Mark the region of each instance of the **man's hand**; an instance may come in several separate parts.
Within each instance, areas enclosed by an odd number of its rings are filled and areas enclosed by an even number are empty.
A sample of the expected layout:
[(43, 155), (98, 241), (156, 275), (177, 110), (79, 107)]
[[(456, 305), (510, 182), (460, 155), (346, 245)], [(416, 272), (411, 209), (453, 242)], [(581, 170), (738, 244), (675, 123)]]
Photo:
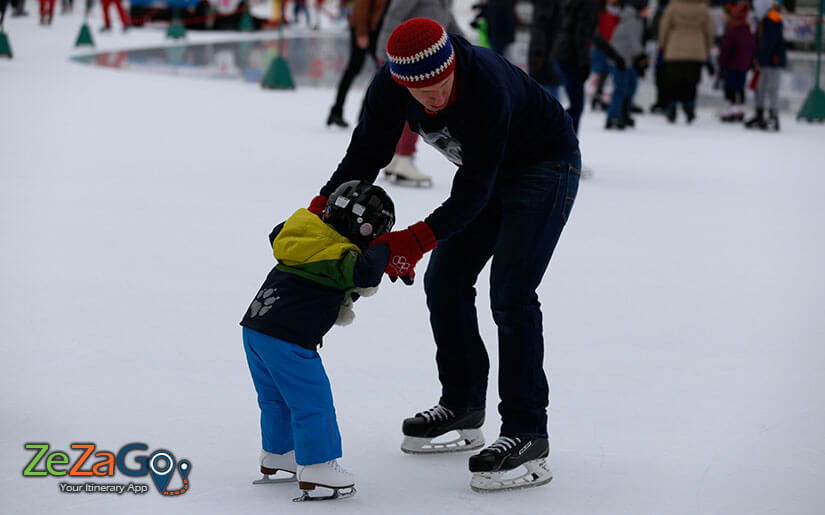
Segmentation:
[(356, 44), (360, 49), (365, 50), (368, 48), (369, 44), (369, 36), (367, 35), (357, 35), (356, 38)]
[(320, 217), (326, 207), (328, 201), (328, 197), (321, 195), (314, 197), (307, 209), (314, 214)]
[(390, 255), (385, 272), (393, 282), (400, 277), (405, 284), (412, 285), (415, 276), (414, 267), (425, 253), (435, 248), (437, 244), (436, 238), (429, 227), (425, 222), (418, 222), (405, 230), (387, 233), (375, 239), (372, 244), (386, 244), (390, 250)]

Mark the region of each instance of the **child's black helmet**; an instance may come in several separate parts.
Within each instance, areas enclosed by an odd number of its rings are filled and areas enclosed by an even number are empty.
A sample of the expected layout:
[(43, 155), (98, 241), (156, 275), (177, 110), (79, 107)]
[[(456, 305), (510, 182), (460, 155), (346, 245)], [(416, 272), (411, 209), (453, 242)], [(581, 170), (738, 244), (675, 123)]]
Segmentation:
[(390, 231), (395, 223), (395, 215), (394, 204), (386, 192), (380, 187), (365, 181), (353, 180), (341, 184), (330, 196), (326, 207), (322, 214), (323, 221), (331, 225), (341, 234), (360, 247), (364, 248), (375, 238)]

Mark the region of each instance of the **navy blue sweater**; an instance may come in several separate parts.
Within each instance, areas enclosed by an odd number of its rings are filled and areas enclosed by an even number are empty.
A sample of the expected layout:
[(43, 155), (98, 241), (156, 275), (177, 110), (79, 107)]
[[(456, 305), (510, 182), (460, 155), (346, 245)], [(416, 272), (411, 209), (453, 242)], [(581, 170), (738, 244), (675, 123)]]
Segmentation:
[[(334, 325), (341, 305), (347, 292), (322, 285), (294, 274), (280, 270), (276, 266), (269, 273), (252, 304), (243, 317), (240, 325), (314, 351), (322, 342), (322, 338)], [(389, 248), (385, 245), (373, 245), (359, 255), (353, 273), (354, 286), (363, 288), (377, 286), (380, 282), (389, 258)], [(270, 233), (270, 244), (276, 237), (283, 227), (282, 223)]]
[(454, 103), (435, 114), (428, 113), (410, 94), (408, 90), (393, 80), (386, 63), (378, 71), (368, 89), (364, 115), (354, 131), (346, 154), (333, 175), (320, 192), (327, 197), (340, 183), (355, 179), (375, 181), (380, 169), (391, 160), (405, 121), (428, 142), (459, 167), (448, 199), (425, 219), (438, 241), (446, 239), (472, 221), (488, 203), (499, 174), (516, 173), (525, 166), (536, 162), (564, 159), (579, 149), (569, 115), (557, 101), (523, 71), (488, 49), (473, 46), (462, 37), (449, 34), (456, 56), (456, 97)]

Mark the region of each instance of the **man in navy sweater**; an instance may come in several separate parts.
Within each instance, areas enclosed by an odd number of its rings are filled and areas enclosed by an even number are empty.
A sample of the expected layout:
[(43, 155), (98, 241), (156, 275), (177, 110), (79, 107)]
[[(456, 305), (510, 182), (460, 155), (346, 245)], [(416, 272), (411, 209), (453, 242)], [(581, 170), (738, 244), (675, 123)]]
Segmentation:
[[(480, 448), (485, 443), (479, 428), (483, 425), (489, 362), (478, 328), (475, 304), (475, 283), (482, 268), (491, 259), (491, 306), (499, 337), (500, 439), (470, 459), (473, 488), (484, 490), (541, 484), (551, 480), (544, 461), (549, 452), (547, 426), (548, 386), (543, 367), (542, 315), (536, 293), (576, 197), (582, 161), (571, 119), (559, 103), (529, 76), (492, 51), (470, 45), (463, 37), (447, 33), (435, 21), (416, 17), (396, 27), (387, 44), (388, 60), (377, 72), (368, 90), (364, 113), (341, 163), (309, 207), (317, 214), (336, 185), (355, 179), (374, 181), (380, 169), (389, 162), (405, 122), (458, 167), (449, 197), (435, 211), (405, 230), (388, 233), (374, 241), (389, 245), (390, 258), (386, 273), (411, 285), (415, 266), (424, 253), (434, 250), (424, 279), (431, 324), (437, 348), (436, 360), (443, 392), (437, 406), (404, 420), (402, 450), (409, 452), (439, 452)], [(504, 484), (495, 474), (525, 464), (529, 470), (522, 481)], [(452, 430), (459, 430), (460, 438), (451, 444), (433, 443), (432, 439)]]

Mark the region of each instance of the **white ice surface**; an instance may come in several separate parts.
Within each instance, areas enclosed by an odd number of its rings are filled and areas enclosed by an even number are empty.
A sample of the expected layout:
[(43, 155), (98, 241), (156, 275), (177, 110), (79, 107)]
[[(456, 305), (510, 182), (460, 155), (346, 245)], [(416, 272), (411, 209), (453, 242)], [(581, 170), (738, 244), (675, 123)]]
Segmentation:
[[(693, 127), (667, 125), (661, 117), (639, 116), (637, 129), (621, 134), (604, 132), (602, 115), (585, 114), (581, 135), (585, 163), (596, 170), (594, 178), (581, 184), (579, 198), (540, 291), (545, 315), (546, 367), (552, 382), (553, 483), (541, 488), (487, 496), (471, 493), (465, 455), (410, 457), (399, 452), (401, 419), (436, 402), (439, 391), (422, 287), (385, 283), (377, 296), (358, 303), (355, 324), (333, 330), (322, 353), (333, 388), (344, 444), (344, 464), (357, 473), (358, 496), (338, 503), (293, 504), (297, 489), (290, 485), (254, 486), (259, 446), (258, 411), (241, 344), (238, 321), (273, 262), (265, 238), (272, 226), (309, 201), (343, 156), (350, 134), (322, 126), (334, 91), (305, 88), (292, 92), (270, 92), (250, 84), (121, 72), (68, 62), (81, 18), (57, 16), (52, 28), (39, 27), (34, 16), (6, 19), (15, 59), (0, 59), (0, 474), (0, 513), (305, 513), (798, 514), (818, 514), (825, 510), (824, 373), (825, 167), (822, 162), (825, 127), (797, 123), (786, 113), (780, 134), (754, 133), (718, 123), (704, 110)], [(142, 496), (59, 494), (58, 478), (22, 478), (32, 441), (50, 442), (56, 450), (89, 440), (112, 452), (134, 440), (192, 461), (191, 490), (177, 499), (162, 498), (154, 489)], [(452, 165), (422, 144), (418, 164), (435, 178), (433, 190), (390, 188), (402, 228), (424, 217), (448, 195)], [(99, 48), (126, 48), (164, 44), (162, 31), (146, 30), (95, 36)], [(496, 371), (497, 353), (485, 271), (479, 283), (480, 324)], [(485, 433), (489, 442), (498, 432), (496, 376), (492, 373)], [(362, 93), (353, 90), (347, 106), (347, 118), (354, 119)], [(189, 34), (190, 41), (233, 39), (238, 35)]]

